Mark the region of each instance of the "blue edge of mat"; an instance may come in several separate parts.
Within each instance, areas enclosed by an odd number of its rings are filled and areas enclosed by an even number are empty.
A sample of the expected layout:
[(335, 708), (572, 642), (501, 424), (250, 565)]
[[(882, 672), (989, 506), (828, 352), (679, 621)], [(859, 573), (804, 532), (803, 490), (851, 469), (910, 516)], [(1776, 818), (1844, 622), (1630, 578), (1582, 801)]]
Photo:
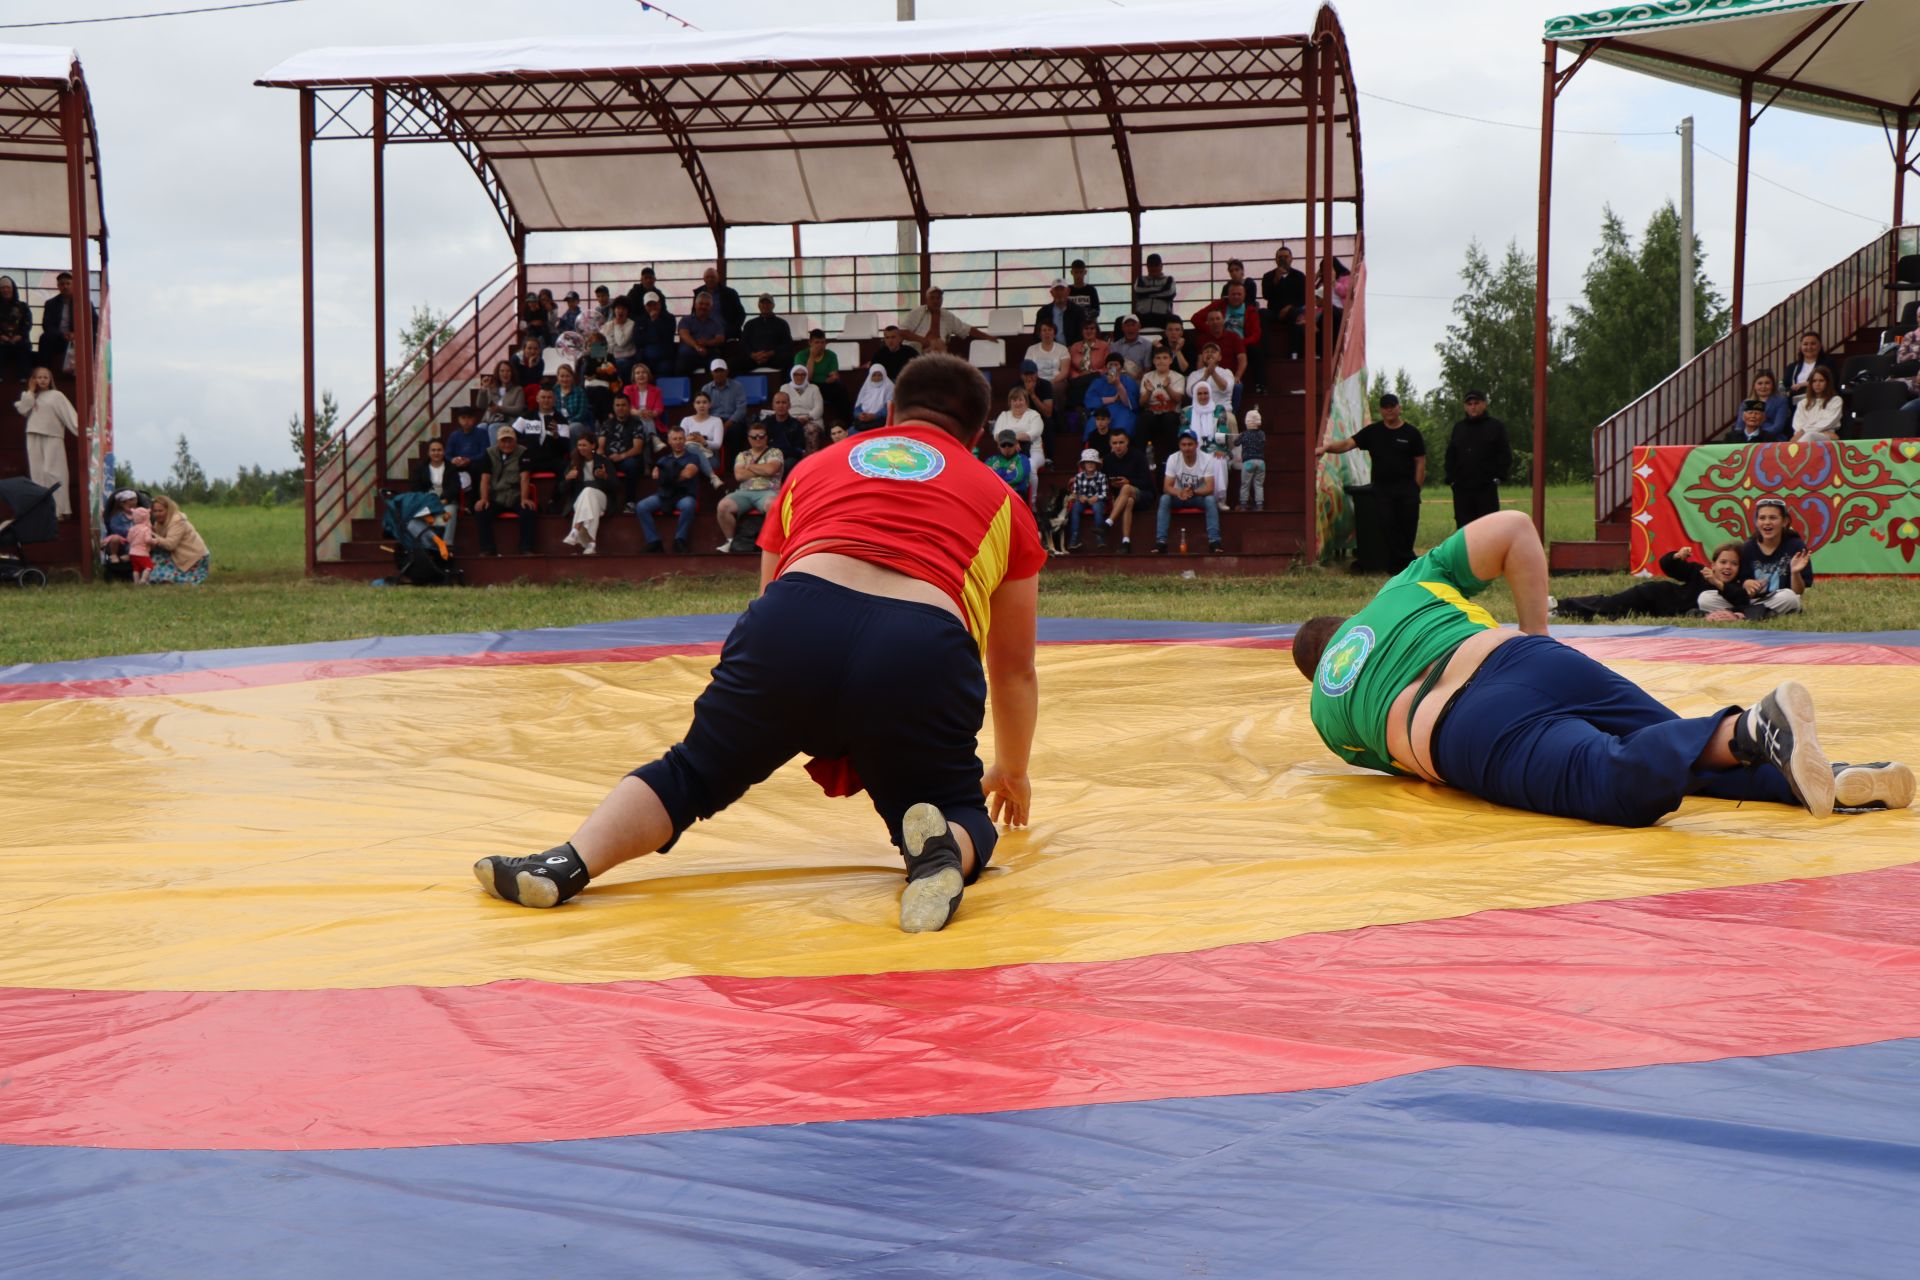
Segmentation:
[[(628, 1275), (639, 1258), (648, 1277), (978, 1278), (1353, 1275), (1907, 1275), (1920, 1247), (1920, 1040), (1755, 1058), (1562, 1074), (1451, 1067), (1343, 1089), (1059, 1108), (1018, 1113), (782, 1126), (568, 1142), (305, 1153), (118, 1150), (0, 1145), (0, 1268), (9, 1278), (271, 1276), (291, 1278), (460, 1275), (465, 1280), (563, 1274)], [(403, 637), (21, 666), (0, 670), (0, 683), (81, 680), (306, 661), (601, 648), (720, 640), (733, 619), (706, 615), (522, 632)], [(1294, 627), (1045, 619), (1043, 641), (1202, 640), (1289, 636)], [(1836, 635), (1760, 632), (1715, 637), (1760, 646), (1812, 642), (1920, 646), (1920, 632)], [(1574, 627), (1556, 633), (1642, 637), (1701, 633), (1673, 627)]]
[[(535, 630), (376, 637), (295, 645), (159, 653), (0, 667), (0, 685), (126, 678), (287, 663), (588, 650), (648, 645), (714, 643), (724, 640), (737, 615), (683, 615)], [(1042, 618), (1038, 635), (1043, 643), (1138, 641), (1192, 642), (1214, 640), (1290, 638), (1298, 626), (1292, 623), (1271, 625), (1104, 619)], [(1649, 638), (1682, 637), (1770, 647), (1809, 643), (1920, 647), (1920, 630), (1865, 633), (1707, 630), (1669, 626), (1568, 626), (1553, 626), (1555, 636)]]

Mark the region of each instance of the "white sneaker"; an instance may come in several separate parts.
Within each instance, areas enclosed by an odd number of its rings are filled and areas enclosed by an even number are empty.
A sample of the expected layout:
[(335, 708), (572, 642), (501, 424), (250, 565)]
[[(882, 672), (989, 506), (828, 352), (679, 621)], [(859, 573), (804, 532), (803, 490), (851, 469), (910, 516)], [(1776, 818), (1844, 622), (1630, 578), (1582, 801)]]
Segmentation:
[(571, 531), (563, 539), (563, 544), (565, 545), (577, 547), (581, 545), (578, 537), (577, 531)]
[(719, 553), (726, 554), (730, 553), (731, 542), (729, 540), (718, 545), (716, 549)]
[(583, 547), (582, 554), (585, 556), (592, 556), (597, 554), (597, 544), (591, 543)]

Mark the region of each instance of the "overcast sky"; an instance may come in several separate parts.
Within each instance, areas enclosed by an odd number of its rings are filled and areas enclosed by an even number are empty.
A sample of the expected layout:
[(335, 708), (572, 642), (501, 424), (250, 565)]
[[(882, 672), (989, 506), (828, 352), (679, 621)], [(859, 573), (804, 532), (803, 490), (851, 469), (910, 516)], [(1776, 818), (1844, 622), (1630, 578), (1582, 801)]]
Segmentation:
[[(251, 83), (285, 56), (319, 46), (401, 44), (588, 33), (673, 39), (680, 29), (630, 0), (308, 0), (244, 12), (0, 33), (14, 42), (73, 44), (87, 71), (101, 136), (113, 269), (114, 400), (118, 451), (144, 478), (163, 475), (182, 431), (211, 475), (246, 464), (291, 466), (284, 421), (300, 400), (297, 95)], [(1340, 6), (1361, 98), (1371, 284), (1369, 350), (1374, 367), (1405, 366), (1422, 385), (1430, 382), (1466, 244), (1533, 246), (1542, 22), (1578, 0), (1496, 0), (1470, 7), (1427, 0), (1348, 0)], [(1677, 120), (1692, 113), (1700, 147), (1735, 155), (1738, 102), (1589, 64), (1562, 96), (1550, 291), (1557, 312), (1576, 291), (1606, 202), (1635, 230), (1678, 188)], [(1891, 214), (1891, 164), (1884, 138), (1875, 130), (1771, 111), (1755, 130), (1748, 317), (1866, 242)], [(390, 309), (396, 324), (416, 302), (452, 307), (511, 260), (509, 243), (468, 169), (445, 148), (398, 147), (388, 160)], [(352, 408), (371, 388), (368, 146), (338, 142), (317, 147), (321, 383)], [(934, 249), (1125, 242), (1125, 215), (935, 226)], [(891, 20), (894, 0), (798, 5), (788, 0), (679, 0), (668, 7), (708, 30), (773, 27), (830, 13), (845, 22)], [(705, 232), (534, 238), (534, 260), (616, 260), (702, 256), (712, 249)], [(1695, 203), (1708, 271), (1726, 293), (1731, 269), (1733, 168), (1700, 151)], [(1297, 210), (1148, 214), (1148, 239), (1226, 239), (1298, 232)], [(1090, 28), (1125, 28), (1130, 0), (919, 0), (923, 19), (1083, 9)], [(44, 0), (0, 5), (0, 21), (117, 14), (176, 6), (153, 0)], [(810, 229), (807, 252), (891, 251), (890, 227)], [(65, 242), (5, 241), (0, 260), (13, 267), (59, 265)], [(736, 256), (787, 253), (789, 234), (783, 229), (730, 236)], [(1460, 112), (1523, 127), (1478, 124), (1435, 113)], [(1791, 193), (1805, 192), (1851, 213), (1825, 208)], [(1575, 136), (1571, 129), (1652, 136)]]

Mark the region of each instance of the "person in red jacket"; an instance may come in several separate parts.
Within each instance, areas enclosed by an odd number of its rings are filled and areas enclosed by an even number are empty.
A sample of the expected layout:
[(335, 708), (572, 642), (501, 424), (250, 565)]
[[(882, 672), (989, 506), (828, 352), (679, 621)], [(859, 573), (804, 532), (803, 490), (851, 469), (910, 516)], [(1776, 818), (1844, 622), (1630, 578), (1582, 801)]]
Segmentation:
[[(942, 929), (992, 855), (999, 823), (1026, 825), (1030, 802), (1028, 766), (1039, 701), (1035, 666), (1037, 573), (1047, 558), (1022, 500), (969, 452), (985, 428), (987, 387), (972, 365), (951, 356), (929, 353), (903, 368), (888, 424), (825, 447), (794, 468), (775, 499), (760, 537), (762, 592), (734, 627), (682, 742), (622, 780), (567, 842), (534, 857), (483, 856), (473, 870), (488, 894), (527, 906), (554, 907), (621, 862), (670, 847), (697, 819), (712, 817), (797, 754), (816, 757), (808, 769), (831, 795), (866, 790), (907, 864), (899, 926), (908, 933)], [(975, 751), (991, 684), (996, 760), (984, 771)]]

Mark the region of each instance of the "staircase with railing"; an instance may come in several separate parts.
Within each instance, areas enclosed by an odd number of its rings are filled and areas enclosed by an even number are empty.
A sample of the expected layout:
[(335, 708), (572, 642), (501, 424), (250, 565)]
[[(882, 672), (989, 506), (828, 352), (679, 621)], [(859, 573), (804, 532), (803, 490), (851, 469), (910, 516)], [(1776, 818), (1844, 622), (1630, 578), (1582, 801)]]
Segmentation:
[(1806, 284), (1753, 322), (1735, 328), (1631, 404), (1597, 426), (1593, 432), (1595, 541), (1554, 543), (1551, 566), (1558, 571), (1626, 569), (1629, 521), (1633, 494), (1632, 458), (1637, 445), (1700, 445), (1729, 430), (1758, 370), (1771, 367), (1778, 373), (1795, 354), (1798, 337), (1809, 330), (1823, 335), (1832, 350), (1852, 354), (1873, 344), (1881, 327), (1893, 321), (1896, 296), (1890, 289), (1899, 257), (1920, 250), (1920, 227), (1892, 228)]

